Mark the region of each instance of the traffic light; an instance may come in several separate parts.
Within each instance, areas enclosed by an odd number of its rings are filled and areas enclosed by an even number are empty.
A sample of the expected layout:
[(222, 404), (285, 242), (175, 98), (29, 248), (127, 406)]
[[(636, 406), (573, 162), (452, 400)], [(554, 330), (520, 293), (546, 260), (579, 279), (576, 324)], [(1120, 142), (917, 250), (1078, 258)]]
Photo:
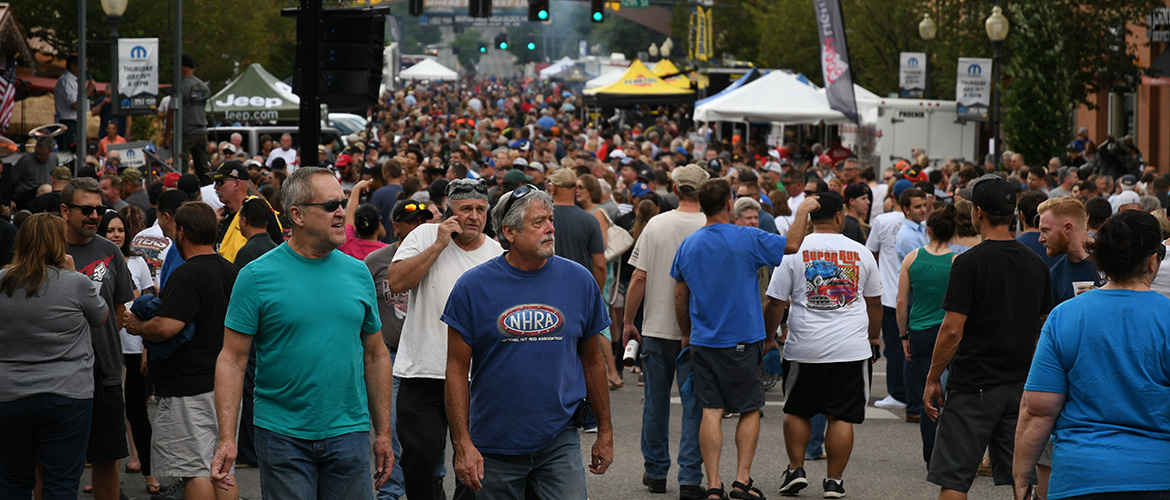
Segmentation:
[(497, 47), (501, 50), (508, 50), (507, 33), (499, 33), (495, 39)]
[(529, 0), (528, 21), (539, 22), (547, 21), (549, 18), (549, 0)]
[(382, 79), (382, 73), (385, 24), (385, 16), (375, 16), (329, 10), (320, 23), (318, 44), (319, 48), (317, 66), (310, 69), (302, 67), (303, 75), (315, 75), (318, 80), (320, 101), (334, 109), (362, 109), (377, 101), (378, 89)]
[(536, 44), (534, 40), (535, 39), (530, 38), (526, 45), (527, 49), (531, 51), (536, 49)]
[(413, 16), (420, 16), (423, 14), (424, 6), (424, 0), (409, 0), (409, 14)]
[(603, 22), (604, 18), (604, 0), (591, 0), (591, 21), (597, 23)]
[(479, 52), (482, 53), (486, 53), (487, 51), (487, 47), (486, 43), (480, 42), (478, 46)]

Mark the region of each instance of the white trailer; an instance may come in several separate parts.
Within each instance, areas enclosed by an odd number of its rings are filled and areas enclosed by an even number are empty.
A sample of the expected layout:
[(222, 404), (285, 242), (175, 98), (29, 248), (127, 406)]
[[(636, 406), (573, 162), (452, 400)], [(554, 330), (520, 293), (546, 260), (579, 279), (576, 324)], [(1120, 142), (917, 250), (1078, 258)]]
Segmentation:
[(878, 169), (894, 165), (900, 159), (910, 159), (912, 149), (925, 150), (932, 164), (941, 164), (951, 157), (982, 164), (982, 159), (978, 157), (979, 122), (960, 122), (957, 118), (955, 101), (889, 98), (880, 98), (875, 100), (858, 100), (859, 112), (862, 118), (862, 126), (846, 125), (841, 127), (842, 142), (864, 158), (868, 157)]

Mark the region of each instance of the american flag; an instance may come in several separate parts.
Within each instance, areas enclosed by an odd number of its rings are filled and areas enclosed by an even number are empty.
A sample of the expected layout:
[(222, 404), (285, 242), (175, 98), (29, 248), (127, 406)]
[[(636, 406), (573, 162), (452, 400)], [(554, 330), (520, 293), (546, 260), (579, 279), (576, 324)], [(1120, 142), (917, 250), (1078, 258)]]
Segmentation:
[(15, 77), (16, 79), (16, 65), (14, 61), (10, 61), (6, 68), (0, 69), (0, 136), (8, 129), (13, 112), (16, 92)]

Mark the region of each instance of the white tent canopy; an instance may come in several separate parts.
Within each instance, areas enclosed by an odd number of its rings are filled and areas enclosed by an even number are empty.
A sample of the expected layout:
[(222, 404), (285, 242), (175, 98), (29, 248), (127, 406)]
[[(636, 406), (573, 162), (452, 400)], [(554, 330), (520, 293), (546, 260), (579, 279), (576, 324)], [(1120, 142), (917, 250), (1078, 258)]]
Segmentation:
[(405, 80), (455, 80), (459, 77), (456, 72), (446, 67), (434, 60), (427, 58), (399, 73), (399, 77)]
[(555, 62), (549, 66), (541, 70), (539, 75), (541, 79), (547, 79), (563, 71), (574, 63), (572, 59), (566, 56)]
[(585, 89), (590, 89), (603, 87), (616, 82), (624, 75), (628, 68), (617, 66), (604, 66), (601, 75), (586, 82), (584, 86)]
[(794, 75), (781, 71), (773, 71), (722, 97), (697, 107), (694, 114), (695, 121), (766, 122), (785, 124), (812, 123), (851, 123), (843, 114), (830, 108), (828, 101), (823, 93), (797, 79)]

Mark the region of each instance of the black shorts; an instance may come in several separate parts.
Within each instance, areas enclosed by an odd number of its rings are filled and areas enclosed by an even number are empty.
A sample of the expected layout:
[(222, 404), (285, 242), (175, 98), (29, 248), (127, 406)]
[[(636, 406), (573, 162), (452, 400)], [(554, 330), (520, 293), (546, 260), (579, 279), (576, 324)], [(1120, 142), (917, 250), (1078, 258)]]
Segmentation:
[(697, 346), (691, 346), (692, 371), (694, 379), (694, 391), (698, 404), (703, 408), (721, 409), (733, 413), (742, 413), (756, 410), (764, 406), (763, 369), (763, 340), (749, 344), (740, 344), (734, 347), (724, 348), (709, 348)]
[(103, 386), (99, 385), (95, 388), (89, 442), (86, 457), (87, 461), (92, 462), (119, 460), (129, 455), (126, 439), (125, 410), (122, 387), (118, 385), (114, 386)]
[(928, 469), (927, 481), (945, 488), (966, 493), (974, 480), (985, 449), (989, 451), (993, 478), (996, 485), (1013, 485), (1012, 468), (1015, 434), (1024, 382), (1002, 385), (981, 391), (967, 391), (947, 390), (945, 402), (937, 424), (936, 438)]
[(785, 398), (784, 413), (809, 418), (819, 414), (823, 414), (841, 421), (857, 424), (863, 423), (865, 416), (865, 408), (868, 402), (870, 379), (872, 375), (872, 366), (868, 359), (856, 361), (827, 363), (806, 363), (783, 360), (783, 379)]

